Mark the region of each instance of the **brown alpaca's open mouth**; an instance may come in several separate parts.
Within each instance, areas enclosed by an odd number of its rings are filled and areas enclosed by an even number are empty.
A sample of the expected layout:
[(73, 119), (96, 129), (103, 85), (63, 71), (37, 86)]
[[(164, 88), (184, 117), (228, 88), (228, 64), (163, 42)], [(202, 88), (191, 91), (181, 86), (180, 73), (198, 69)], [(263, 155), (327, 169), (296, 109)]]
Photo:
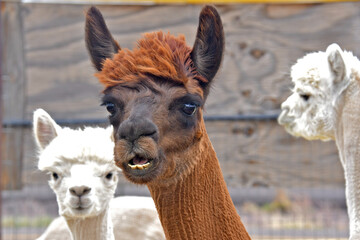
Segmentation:
[(146, 184), (154, 180), (159, 174), (161, 170), (162, 161), (158, 158), (147, 158), (143, 156), (139, 155), (135, 155), (134, 157), (129, 160), (125, 161), (118, 161), (117, 164), (123, 171), (123, 173), (127, 179), (135, 183), (140, 184)]
[(164, 161), (160, 160), (163, 159), (162, 154), (158, 151), (156, 143), (150, 138), (141, 138), (134, 144), (130, 143), (126, 140), (121, 139), (116, 143), (114, 152), (115, 160), (115, 164), (122, 169), (123, 173), (127, 179), (135, 183), (141, 184), (145, 184), (155, 179), (159, 174)]
[(133, 170), (145, 170), (152, 166), (153, 161), (154, 160), (150, 159), (143, 158), (139, 156), (135, 156), (134, 158), (129, 161), (127, 165)]
[(158, 174), (159, 168), (159, 163), (160, 161), (156, 158), (152, 158), (154, 159), (144, 157), (140, 155), (135, 155), (134, 157), (129, 160), (121, 162), (121, 167), (122, 169), (124, 174), (127, 178), (135, 183), (143, 184), (153, 180)]

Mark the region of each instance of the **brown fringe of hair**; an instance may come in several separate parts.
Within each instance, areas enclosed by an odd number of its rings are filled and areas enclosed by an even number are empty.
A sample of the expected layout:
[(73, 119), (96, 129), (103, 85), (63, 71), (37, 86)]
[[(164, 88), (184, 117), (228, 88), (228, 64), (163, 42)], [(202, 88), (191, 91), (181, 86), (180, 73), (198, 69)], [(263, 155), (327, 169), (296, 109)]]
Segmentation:
[(191, 48), (186, 45), (184, 34), (177, 37), (165, 33), (161, 32), (148, 33), (144, 34), (144, 38), (139, 40), (136, 47), (131, 51), (127, 49), (120, 50), (112, 59), (105, 59), (103, 66), (102, 71), (96, 74), (99, 80), (106, 88), (114, 86), (122, 82), (137, 81), (143, 77), (151, 75), (164, 79), (174, 81), (186, 85), (187, 81), (191, 78), (198, 80), (200, 82), (208, 82), (208, 80), (198, 74), (190, 57)]

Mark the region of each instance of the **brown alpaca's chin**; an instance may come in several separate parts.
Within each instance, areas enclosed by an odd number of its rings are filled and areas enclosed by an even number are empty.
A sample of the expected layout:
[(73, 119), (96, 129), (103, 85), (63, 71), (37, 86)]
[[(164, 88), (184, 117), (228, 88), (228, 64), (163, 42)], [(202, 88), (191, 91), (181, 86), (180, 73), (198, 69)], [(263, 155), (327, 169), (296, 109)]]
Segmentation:
[(131, 143), (123, 139), (116, 141), (115, 148), (115, 162), (118, 167), (122, 169), (123, 173), (127, 179), (134, 183), (141, 184), (145, 184), (153, 180), (159, 175), (161, 167), (163, 163), (162, 158), (162, 154), (159, 153), (157, 145), (151, 138), (145, 137), (146, 138), (141, 138), (134, 143)]

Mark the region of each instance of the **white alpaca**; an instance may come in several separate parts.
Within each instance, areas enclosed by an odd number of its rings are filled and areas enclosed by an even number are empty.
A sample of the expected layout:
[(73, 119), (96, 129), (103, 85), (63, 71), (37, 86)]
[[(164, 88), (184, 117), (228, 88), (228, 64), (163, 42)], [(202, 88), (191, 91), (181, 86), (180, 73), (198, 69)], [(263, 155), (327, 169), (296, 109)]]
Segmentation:
[[(152, 199), (148, 197), (123, 197), (113, 198), (118, 180), (118, 169), (115, 165), (113, 159), (114, 144), (112, 140), (112, 126), (106, 129), (88, 127), (82, 130), (75, 130), (68, 128), (61, 128), (43, 109), (39, 109), (34, 112), (34, 133), (36, 142), (39, 148), (39, 157), (38, 168), (51, 174), (50, 186), (56, 195), (60, 214), (62, 218), (55, 219), (46, 231), (39, 239), (70, 239), (70, 232), (73, 239), (77, 240), (124, 239), (135, 240), (151, 239), (155, 240), (165, 239), (161, 225)], [(65, 227), (65, 222), (71, 232)]]
[(339, 151), (340, 158), (344, 171), (346, 186), (346, 195), (349, 219), (350, 221), (350, 240), (360, 239), (360, 123), (360, 61), (350, 52), (342, 51), (337, 44), (331, 44), (325, 52), (310, 53), (301, 59), (291, 68), (291, 77), (294, 84), (293, 94), (281, 105), (282, 111), (278, 119), (279, 124), (283, 125), (290, 134), (303, 137), (309, 140), (314, 140), (319, 139), (324, 141), (331, 140), (335, 140)]

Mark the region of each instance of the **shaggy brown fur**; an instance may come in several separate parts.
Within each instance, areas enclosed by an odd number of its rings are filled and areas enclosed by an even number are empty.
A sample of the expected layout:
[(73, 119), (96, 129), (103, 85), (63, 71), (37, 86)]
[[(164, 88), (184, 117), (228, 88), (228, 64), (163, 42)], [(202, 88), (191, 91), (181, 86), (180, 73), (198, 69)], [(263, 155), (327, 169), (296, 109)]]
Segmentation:
[(114, 86), (122, 82), (139, 81), (139, 79), (143, 79), (147, 76), (155, 76), (162, 79), (171, 80), (186, 85), (190, 77), (204, 82), (208, 81), (197, 73), (190, 58), (191, 49), (185, 43), (185, 37), (182, 35), (177, 38), (169, 34), (165, 34), (162, 32), (157, 32), (155, 33), (148, 33), (143, 36), (145, 37), (138, 42), (138, 46), (132, 51), (125, 49), (121, 50), (111, 59), (106, 59), (103, 65), (102, 71), (96, 74), (100, 81), (106, 88)]
[[(216, 10), (212, 7), (206, 5), (201, 12), (196, 40), (192, 49), (186, 46), (184, 37), (175, 37), (161, 32), (146, 34), (133, 51), (123, 50), (114, 53), (112, 48), (101, 46), (117, 46), (106, 28), (100, 24), (103, 20), (99, 11), (92, 7), (88, 12), (86, 30), (86, 35), (89, 52), (95, 67), (102, 66), (97, 76), (105, 86), (103, 102), (110, 114), (109, 119), (114, 128), (115, 150), (115, 161), (129, 180), (138, 184), (147, 184), (156, 205), (167, 239), (176, 240), (190, 239), (211, 240), (244, 240), (250, 238), (238, 215), (227, 190), (215, 152), (207, 135), (203, 118), (203, 107), (213, 78), (218, 70), (222, 58), (224, 39), (221, 20)], [(105, 36), (104, 40), (94, 44), (98, 35)], [(100, 34), (99, 26), (105, 30)], [(105, 48), (109, 52), (103, 52)]]

